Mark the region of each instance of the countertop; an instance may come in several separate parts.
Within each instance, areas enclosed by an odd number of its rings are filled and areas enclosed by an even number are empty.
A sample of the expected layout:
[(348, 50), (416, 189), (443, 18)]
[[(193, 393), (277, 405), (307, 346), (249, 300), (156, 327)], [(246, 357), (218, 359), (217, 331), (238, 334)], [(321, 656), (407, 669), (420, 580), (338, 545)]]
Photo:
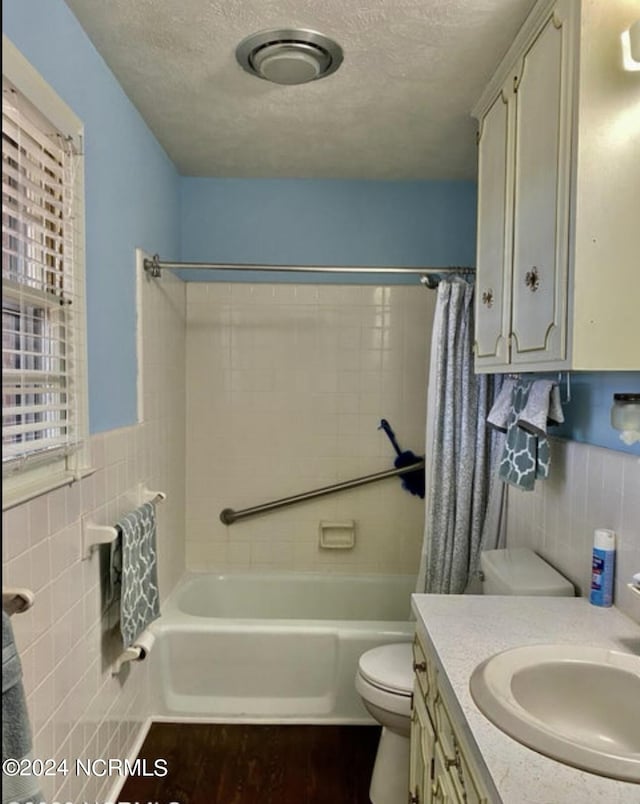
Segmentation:
[(604, 647), (640, 655), (640, 626), (615, 608), (600, 608), (593, 606), (584, 598), (575, 598), (413, 594), (412, 608), (417, 620), (417, 629), (432, 649), (466, 721), (462, 731), (473, 739), (470, 746), (474, 754), (481, 757), (489, 778), (504, 804), (590, 804), (595, 801), (613, 804), (640, 804), (640, 785), (615, 780), (582, 771), (546, 757), (521, 744), (498, 729), (478, 710), (469, 691), (469, 679), (477, 664), (498, 652), (524, 644), (575, 643)]

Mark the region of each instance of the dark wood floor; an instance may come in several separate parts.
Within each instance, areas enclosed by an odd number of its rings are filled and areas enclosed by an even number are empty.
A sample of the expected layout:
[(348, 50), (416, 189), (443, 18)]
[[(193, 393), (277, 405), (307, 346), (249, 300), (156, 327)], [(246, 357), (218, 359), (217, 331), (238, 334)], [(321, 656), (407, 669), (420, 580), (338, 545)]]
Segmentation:
[(376, 726), (191, 724), (153, 723), (139, 755), (139, 759), (145, 759), (148, 773), (157, 759), (167, 760), (168, 773), (164, 778), (151, 776), (129, 777), (118, 799), (122, 802), (149, 802), (185, 804), (369, 804), (368, 791), (380, 730)]

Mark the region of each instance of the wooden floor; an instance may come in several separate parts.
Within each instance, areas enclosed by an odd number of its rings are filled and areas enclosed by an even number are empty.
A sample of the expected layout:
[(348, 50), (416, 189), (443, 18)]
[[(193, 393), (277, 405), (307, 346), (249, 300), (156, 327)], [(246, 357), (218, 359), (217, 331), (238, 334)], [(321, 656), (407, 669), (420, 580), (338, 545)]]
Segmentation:
[(168, 773), (164, 778), (149, 776), (130, 777), (124, 785), (118, 801), (188, 804), (369, 804), (368, 791), (380, 730), (376, 726), (189, 724), (160, 723), (153, 724), (139, 754), (139, 759), (145, 759), (147, 771), (152, 770), (157, 759), (167, 760)]

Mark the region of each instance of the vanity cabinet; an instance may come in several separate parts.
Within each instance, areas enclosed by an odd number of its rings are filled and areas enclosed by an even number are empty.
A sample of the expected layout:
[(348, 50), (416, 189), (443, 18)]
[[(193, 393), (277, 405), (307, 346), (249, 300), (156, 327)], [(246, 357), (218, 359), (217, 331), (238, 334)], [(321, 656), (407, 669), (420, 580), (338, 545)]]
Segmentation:
[(490, 801), (460, 729), (451, 713), (450, 699), (442, 681), (438, 680), (437, 666), (423, 639), (416, 635), (413, 648), (415, 679), (411, 722), (409, 800), (412, 804), (486, 804)]
[[(640, 369), (632, 309), (640, 297), (639, 234), (634, 219), (640, 219), (640, 198), (628, 189), (629, 182), (640, 182), (640, 154), (630, 131), (611, 140), (613, 125), (621, 126), (615, 115), (630, 115), (640, 96), (617, 64), (606, 63), (616, 57), (611, 45), (625, 28), (624, 2), (617, 0), (604, 4), (606, 11), (581, 0), (539, 0), (472, 113), (478, 120), (478, 211), (475, 352), (477, 372), (554, 370), (558, 369), (613, 370)], [(596, 199), (598, 194), (607, 199), (608, 208)]]

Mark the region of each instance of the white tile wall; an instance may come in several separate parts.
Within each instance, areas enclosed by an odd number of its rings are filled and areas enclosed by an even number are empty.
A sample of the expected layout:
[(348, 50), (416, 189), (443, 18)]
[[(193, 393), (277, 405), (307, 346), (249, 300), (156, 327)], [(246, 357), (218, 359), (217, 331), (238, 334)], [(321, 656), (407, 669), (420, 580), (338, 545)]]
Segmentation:
[[(419, 453), (424, 451), (425, 410), (430, 338), (435, 295), (418, 286), (388, 287), (189, 283), (187, 294), (187, 565), (193, 569), (280, 569), (383, 573), (416, 571), (423, 528), (423, 501), (402, 489), (398, 478), (325, 497), (226, 526), (219, 521), (219, 512), (226, 507), (238, 509), (393, 467), (394, 452), (384, 433), (377, 429), (381, 417), (389, 419), (403, 448)], [(318, 549), (319, 520), (357, 520), (356, 549), (345, 551)]]
[[(128, 508), (140, 484), (167, 492), (167, 501), (158, 508), (159, 585), (164, 598), (184, 569), (184, 387), (183, 374), (185, 289), (180, 281), (164, 276), (162, 284), (142, 282), (142, 308), (146, 420), (142, 424), (91, 437), (91, 449), (94, 474), (71, 486), (57, 490), (3, 513), (3, 585), (32, 587), (37, 596), (32, 610), (12, 618), (23, 666), (25, 691), (34, 735), (34, 754), (40, 758), (67, 759), (72, 770), (77, 758), (127, 757), (150, 711), (146, 664), (133, 664), (117, 678), (112, 677), (108, 662), (120, 648), (102, 613), (99, 567), (105, 556), (94, 554), (90, 560), (82, 560), (82, 517), (87, 516), (97, 523), (112, 524)], [(71, 774), (42, 780), (44, 799), (64, 801), (103, 800), (118, 779)]]
[(640, 460), (633, 455), (570, 441), (551, 439), (552, 449), (551, 475), (547, 480), (537, 482), (534, 492), (525, 492), (509, 487), (507, 541), (510, 546), (529, 546), (546, 559), (575, 584), (580, 595), (588, 596), (590, 588), (591, 562), (594, 529), (601, 527), (613, 529), (617, 533), (615, 605), (640, 622), (640, 604), (637, 596), (626, 587), (634, 573), (640, 571)]

